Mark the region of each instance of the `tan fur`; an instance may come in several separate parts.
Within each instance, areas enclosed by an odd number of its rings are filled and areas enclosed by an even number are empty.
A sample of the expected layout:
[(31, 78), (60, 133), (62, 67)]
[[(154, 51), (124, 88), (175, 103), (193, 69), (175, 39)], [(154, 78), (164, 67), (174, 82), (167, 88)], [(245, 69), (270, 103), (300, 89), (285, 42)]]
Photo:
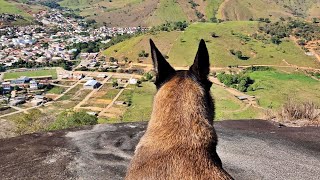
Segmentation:
[(217, 159), (220, 160), (216, 153), (217, 138), (216, 133), (212, 124), (214, 112), (214, 107), (206, 102), (204, 98), (212, 98), (205, 96), (205, 90), (195, 81), (191, 78), (187, 78), (187, 76), (175, 76), (160, 88), (154, 98), (154, 102), (152, 116), (145, 134), (140, 141), (137, 147), (126, 177), (127, 180), (157, 179), (158, 180), (166, 179), (170, 180), (185, 179), (205, 180), (206, 179), (233, 179), (230, 175), (223, 170)]

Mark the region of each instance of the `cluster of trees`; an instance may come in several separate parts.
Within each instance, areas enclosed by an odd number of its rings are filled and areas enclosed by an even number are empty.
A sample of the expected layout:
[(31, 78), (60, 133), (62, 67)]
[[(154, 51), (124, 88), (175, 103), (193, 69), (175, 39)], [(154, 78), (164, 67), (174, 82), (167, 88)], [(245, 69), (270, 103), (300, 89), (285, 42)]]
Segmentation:
[(68, 110), (66, 110), (59, 114), (56, 120), (50, 125), (49, 129), (52, 130), (56, 130), (70, 128), (78, 127), (86, 125), (94, 125), (98, 123), (98, 119), (96, 116), (90, 115), (84, 111), (79, 111), (79, 112)]
[(260, 32), (263, 32), (271, 36), (271, 42), (275, 44), (280, 44), (282, 39), (291, 35), (295, 35), (294, 36), (306, 41), (306, 42), (320, 39), (320, 27), (315, 24), (307, 22), (300, 20), (293, 20), (285, 21), (281, 20), (274, 23), (270, 23), (260, 24), (259, 28)]
[(0, 65), (0, 71), (2, 71), (2, 72), (6, 69), (24, 68), (32, 68), (49, 67), (61, 67), (65, 69), (66, 70), (71, 70), (73, 65), (74, 65), (73, 62), (63, 60), (53, 61), (49, 61), (41, 63), (36, 62), (32, 61), (28, 61), (20, 60), (19, 61), (12, 64), (12, 66), (8, 67), (5, 68), (3, 65)]
[(55, 1), (49, 0), (47, 0), (40, 3), (40, 4), (48, 7), (54, 9), (61, 9), (59, 10), (64, 9), (59, 5), (61, 4), (59, 4)]
[(151, 33), (159, 31), (169, 31), (167, 32), (177, 30), (183, 31), (187, 28), (189, 24), (185, 21), (179, 21), (177, 22), (167, 22), (161, 25), (152, 27), (150, 30)]
[(104, 45), (104, 48), (108, 48), (114, 45), (124, 41), (128, 39), (129, 39), (135, 35), (126, 34), (122, 34), (124, 35), (118, 35), (111, 38), (109, 42)]
[(149, 53), (148, 53), (144, 50), (143, 50), (137, 55), (140, 57), (145, 57), (143, 58), (149, 57)]
[(70, 46), (67, 47), (67, 49), (77, 49), (77, 53), (76, 55), (80, 53), (81, 52), (92, 53), (96, 53), (100, 51), (100, 49), (105, 49), (107, 45), (102, 43), (101, 44), (101, 40), (96, 40), (98, 41), (93, 41), (85, 42), (75, 43)]
[(188, 3), (190, 3), (192, 8), (193, 9), (194, 9), (198, 6), (200, 5), (196, 3), (192, 0), (189, 0)]
[(218, 73), (217, 77), (219, 80), (221, 82), (226, 85), (226, 86), (231, 87), (238, 90), (242, 92), (251, 91), (255, 90), (249, 85), (251, 85), (255, 82), (251, 79), (245, 74), (244, 73), (236, 74), (227, 74), (224, 72), (219, 74)]

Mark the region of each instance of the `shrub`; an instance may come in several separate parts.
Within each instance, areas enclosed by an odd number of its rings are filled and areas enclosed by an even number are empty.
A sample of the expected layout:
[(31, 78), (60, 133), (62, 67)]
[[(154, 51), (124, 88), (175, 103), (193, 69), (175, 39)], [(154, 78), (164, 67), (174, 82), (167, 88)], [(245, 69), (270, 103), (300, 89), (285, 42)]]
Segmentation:
[(278, 113), (278, 118), (281, 120), (290, 121), (295, 120), (299, 120), (303, 119), (311, 121), (311, 123), (315, 123), (320, 124), (320, 113), (319, 109), (320, 107), (316, 105), (312, 102), (306, 102), (300, 103), (296, 102), (291, 99), (288, 99), (288, 100), (282, 107)]
[(70, 128), (82, 126), (87, 125), (94, 125), (98, 123), (98, 119), (96, 116), (90, 115), (83, 111), (78, 112), (72, 111), (65, 111), (61, 113), (60, 113), (57, 118), (55, 122), (50, 125), (49, 130), (56, 130)]

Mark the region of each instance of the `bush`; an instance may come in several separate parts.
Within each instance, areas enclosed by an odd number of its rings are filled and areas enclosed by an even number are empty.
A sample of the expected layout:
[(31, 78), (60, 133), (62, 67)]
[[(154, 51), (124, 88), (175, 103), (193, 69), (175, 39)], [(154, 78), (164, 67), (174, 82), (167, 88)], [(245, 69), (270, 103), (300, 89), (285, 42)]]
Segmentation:
[(50, 125), (49, 130), (56, 130), (70, 128), (82, 126), (87, 125), (94, 125), (98, 123), (98, 119), (96, 116), (90, 115), (83, 111), (78, 112), (72, 111), (65, 111), (61, 113), (60, 113), (57, 118), (55, 122)]
[(288, 101), (283, 105), (281, 109), (278, 113), (278, 118), (281, 120), (289, 121), (294, 120), (298, 120), (305, 119), (311, 121), (311, 123), (315, 123), (320, 124), (320, 113), (319, 109), (320, 107), (316, 105), (312, 102), (308, 102), (298, 103), (292, 100), (293, 99), (288, 99)]

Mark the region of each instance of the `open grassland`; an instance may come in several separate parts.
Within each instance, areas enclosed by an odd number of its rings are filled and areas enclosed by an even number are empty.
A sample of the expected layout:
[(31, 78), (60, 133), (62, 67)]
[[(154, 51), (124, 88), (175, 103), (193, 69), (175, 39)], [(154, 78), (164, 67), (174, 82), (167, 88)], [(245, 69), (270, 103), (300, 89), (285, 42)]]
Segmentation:
[(167, 21), (171, 22), (170, 21), (174, 22), (179, 21), (186, 21), (187, 19), (187, 17), (183, 10), (176, 0), (160, 0), (160, 1), (157, 8), (152, 15), (152, 16), (149, 17), (146, 24), (159, 25), (166, 22)]
[(283, 105), (290, 98), (291, 98), (298, 102), (302, 102), (311, 101), (319, 105), (320, 105), (320, 88), (319, 81), (313, 79), (303, 74), (298, 73), (288, 74), (276, 71), (257, 71), (249, 74), (250, 77), (255, 80), (254, 87), (257, 87), (257, 90), (248, 92), (251, 95), (255, 95), (258, 100), (259, 105), (265, 108), (269, 108), (276, 109)]
[[(171, 31), (173, 32), (161, 32), (154, 35), (150, 34), (147, 34), (142, 36), (134, 37), (128, 40), (115, 45), (111, 47), (104, 51), (104, 54), (108, 57), (112, 56), (122, 61), (123, 57), (128, 57), (130, 62), (131, 61), (136, 62), (138, 58), (138, 54), (143, 50), (144, 50), (148, 53), (150, 53), (150, 49), (149, 40), (150, 38), (154, 40), (159, 48), (163, 54), (168, 54), (175, 41), (181, 33), (182, 32), (175, 31)], [(151, 56), (150, 56), (144, 60), (145, 62), (150, 63), (151, 61)]]
[(22, 76), (33, 77), (50, 76), (52, 76), (53, 79), (55, 79), (57, 78), (57, 74), (56, 69), (51, 69), (47, 70), (36, 70), (32, 71), (16, 72), (9, 72), (4, 74), (4, 79), (13, 79), (18, 78)]
[[(150, 119), (152, 108), (152, 103), (153, 97), (156, 91), (155, 85), (154, 84), (149, 82), (142, 83), (142, 87), (132, 87), (135, 88), (131, 96), (131, 105), (125, 112), (122, 117), (122, 121), (124, 122), (139, 121), (145, 121)], [(120, 96), (120, 99), (124, 99), (129, 98), (126, 96), (130, 96), (128, 94), (124, 94)], [(129, 90), (124, 90), (127, 91), (131, 91)]]
[[(244, 21), (236, 21), (232, 22), (228, 22), (216, 24), (214, 23), (198, 23), (190, 25), (184, 33), (182, 33), (171, 49), (169, 56), (169, 61), (176, 66), (182, 66), (189, 65), (193, 62), (198, 46), (199, 42), (202, 38), (206, 40), (211, 60), (211, 65), (219, 67), (224, 67), (232, 65), (286, 65), (283, 60), (286, 60), (288, 63), (299, 66), (314, 67), (319, 67), (319, 64), (314, 57), (310, 57), (304, 54), (304, 52), (291, 41), (284, 41), (279, 46), (271, 43), (266, 43), (254, 39), (248, 36), (257, 31), (258, 22)], [(241, 52), (250, 59), (247, 60), (241, 60), (230, 53), (231, 49), (243, 51)], [(213, 31), (218, 37), (210, 37)], [(247, 37), (248, 41), (244, 43), (242, 37)]]
[(64, 87), (56, 86), (54, 87), (47, 92), (49, 94), (61, 94), (68, 88)]
[(232, 120), (241, 119), (246, 119), (261, 118), (263, 114), (263, 113), (260, 109), (249, 106), (239, 100), (234, 96), (219, 86), (213, 85), (211, 89), (212, 95), (215, 101), (215, 108), (216, 108), (215, 112), (216, 114), (215, 119), (218, 120), (225, 120), (234, 119)]
[[(123, 93), (118, 100), (128, 102), (132, 103), (131, 104), (124, 113), (121, 119), (125, 122), (148, 120), (150, 119), (152, 108), (152, 101), (153, 97), (156, 92), (155, 87), (153, 83), (148, 82), (142, 84), (142, 87), (134, 87), (133, 85), (131, 89), (126, 89)], [(221, 87), (213, 85), (211, 91), (215, 100), (216, 110), (216, 120), (241, 119), (261, 118), (263, 112), (259, 109), (251, 107), (247, 107), (244, 103), (239, 100)]]

